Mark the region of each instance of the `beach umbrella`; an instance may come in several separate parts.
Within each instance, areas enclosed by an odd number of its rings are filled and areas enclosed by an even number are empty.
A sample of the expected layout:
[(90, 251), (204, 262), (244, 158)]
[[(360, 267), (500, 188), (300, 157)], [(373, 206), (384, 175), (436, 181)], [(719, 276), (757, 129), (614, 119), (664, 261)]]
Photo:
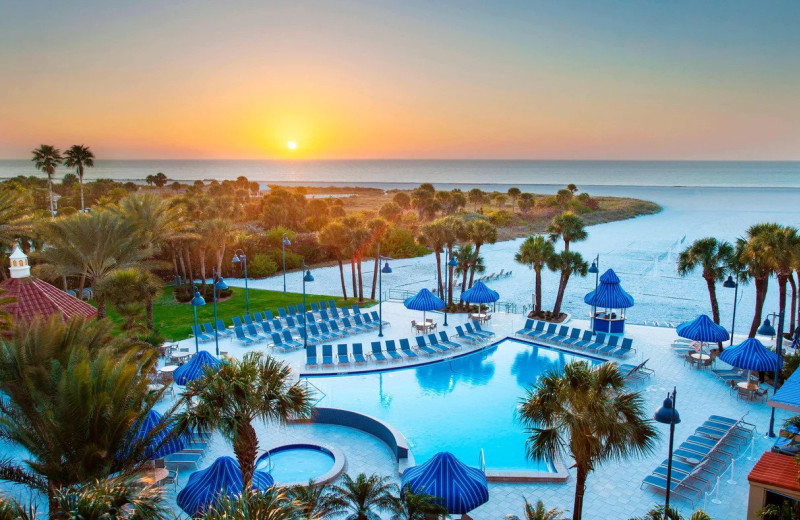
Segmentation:
[[(157, 434), (150, 437), (147, 447), (145, 449), (145, 459), (160, 459), (184, 449), (187, 443), (187, 438), (183, 435), (177, 436), (165, 442), (165, 439), (171, 436), (173, 426), (169, 425), (162, 428)], [(161, 414), (151, 409), (135, 428), (134, 441), (142, 441), (148, 438), (153, 430), (163, 425), (164, 420)]]
[(483, 282), (479, 281), (473, 285), (473, 287), (461, 294), (461, 300), (470, 303), (478, 304), (491, 303), (498, 301), (499, 297), (499, 293), (489, 288)]
[(702, 342), (720, 342), (729, 339), (729, 334), (727, 330), (721, 326), (713, 322), (707, 315), (702, 314), (693, 320), (680, 324), (677, 328), (677, 334), (681, 337)]
[(719, 359), (734, 367), (744, 369), (750, 371), (771, 371), (775, 369), (777, 362), (779, 367), (783, 365), (783, 360), (779, 358), (777, 354), (766, 347), (758, 340), (754, 338), (749, 338), (741, 343), (726, 349), (720, 354)]
[[(193, 517), (216, 502), (220, 495), (236, 496), (241, 494), (243, 485), (241, 472), (238, 462), (231, 457), (225, 456), (215, 460), (209, 467), (191, 474), (186, 485), (177, 495), (177, 505), (189, 515)], [(273, 478), (267, 473), (260, 471), (255, 471), (253, 477), (253, 489), (259, 491), (265, 491), (274, 484)]]
[(599, 279), (599, 286), (594, 290), (586, 294), (584, 298), (584, 302), (589, 305), (599, 308), (610, 309), (620, 309), (629, 308), (634, 306), (634, 298), (623, 289), (620, 284), (620, 279), (612, 269), (608, 269)]
[(407, 309), (412, 310), (423, 311), (423, 319), (425, 319), (425, 312), (428, 311), (437, 310), (445, 307), (445, 302), (433, 294), (430, 290), (423, 288), (414, 296), (408, 298), (404, 301), (404, 305)]
[(441, 452), (436, 454), (424, 464), (407, 469), (402, 476), (402, 488), (409, 486), (414, 493), (424, 493), (438, 498), (437, 502), (446, 507), (450, 514), (465, 514), (488, 501), (489, 497), (487, 480), (485, 474), (476, 468), (470, 467), (460, 461), (453, 455), (447, 452)]
[(189, 382), (202, 377), (204, 373), (204, 367), (209, 366), (216, 369), (221, 361), (205, 351), (199, 351), (190, 361), (179, 367), (173, 373), (173, 379), (177, 385), (185, 385)]

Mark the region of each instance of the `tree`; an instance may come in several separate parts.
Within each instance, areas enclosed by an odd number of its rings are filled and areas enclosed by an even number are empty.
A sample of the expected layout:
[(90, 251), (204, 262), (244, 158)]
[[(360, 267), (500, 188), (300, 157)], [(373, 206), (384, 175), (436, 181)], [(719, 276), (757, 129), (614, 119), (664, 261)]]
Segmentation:
[(247, 491), (237, 496), (231, 496), (224, 494), (218, 496), (210, 506), (199, 514), (198, 520), (318, 520), (318, 517), (305, 517), (300, 514), (286, 489), (274, 486), (264, 491)]
[(392, 494), (396, 492), (397, 486), (390, 483), (389, 478), (373, 474), (368, 476), (361, 472), (354, 480), (347, 474), (343, 475), (341, 483), (331, 487), (333, 493), (345, 503), (344, 511), (347, 520), (380, 520), (379, 511), (392, 509), (394, 502)]
[[(671, 507), (665, 512), (665, 507), (660, 505), (652, 508), (645, 516), (628, 519), (631, 520), (684, 520), (684, 518), (677, 509)], [(696, 510), (691, 516), (689, 520), (712, 520), (710, 516), (701, 510)]]
[(559, 189), (555, 196), (556, 203), (564, 209), (571, 201), (573, 197), (573, 192), (568, 189)]
[(437, 498), (424, 492), (416, 493), (412, 490), (410, 486), (406, 486), (402, 493), (397, 497), (393, 497), (393, 503), (391, 508), (393, 511), (392, 520), (437, 520), (442, 516), (446, 516), (448, 512), (447, 508), (437, 502)]
[(167, 176), (163, 173), (159, 172), (153, 176), (153, 184), (159, 188), (159, 190), (165, 186), (169, 180)]
[(344, 276), (343, 263), (343, 259), (349, 249), (346, 244), (348, 239), (348, 228), (340, 221), (335, 221), (326, 225), (318, 234), (318, 241), (321, 246), (327, 248), (336, 259), (339, 267), (343, 298), (347, 301), (347, 291)]
[(28, 453), (23, 467), (7, 459), (0, 462), (0, 478), (34, 488), (47, 494), (51, 512), (57, 511), (56, 495), (59, 489), (104, 480), (113, 473), (123, 478), (137, 474), (145, 462), (148, 445), (160, 446), (155, 439), (169, 430), (161, 444), (172, 440), (184, 430), (173, 428), (173, 409), (164, 414), (162, 422), (148, 434), (137, 440), (129, 434), (137, 423), (148, 414), (166, 389), (154, 392), (149, 389), (149, 375), (157, 365), (160, 354), (148, 345), (122, 337), (112, 337), (110, 323), (74, 318), (65, 323), (58, 315), (46, 320), (37, 317), (30, 323), (19, 323), (12, 337), (0, 340), (0, 392), (5, 396), (0, 401), (0, 437), (24, 449)]
[(374, 257), (374, 265), (370, 299), (375, 300), (377, 283), (379, 275), (378, 271), (380, 267), (381, 248), (381, 244), (389, 228), (389, 223), (384, 219), (379, 217), (371, 220), (367, 223), (370, 234), (368, 243)]
[(354, 215), (343, 218), (342, 222), (347, 230), (347, 247), (350, 254), (351, 270), (354, 297), (358, 298), (359, 302), (363, 302), (363, 289), (361, 263), (366, 253), (371, 235), (371, 231), (365, 227), (364, 219)]
[(494, 195), (493, 200), (499, 210), (502, 209), (505, 205), (507, 201), (507, 196), (503, 194), (498, 194)]
[(402, 216), (403, 210), (399, 205), (394, 202), (387, 202), (382, 205), (379, 210), (379, 215), (383, 218), (389, 221), (395, 222)]
[(573, 510), (573, 520), (581, 520), (587, 476), (597, 465), (609, 460), (620, 461), (632, 456), (643, 455), (652, 452), (657, 434), (644, 409), (644, 401), (639, 393), (626, 391), (624, 379), (615, 364), (605, 364), (591, 368), (587, 362), (573, 362), (566, 365), (561, 373), (554, 369), (544, 375), (526, 394), (519, 407), (519, 415), (528, 435), (527, 446), (528, 456), (533, 459), (551, 458), (568, 453), (575, 460), (576, 486)]
[(441, 270), (442, 261), (441, 254), (447, 242), (447, 232), (446, 227), (442, 222), (440, 218), (438, 220), (422, 226), (421, 233), (419, 239), (422, 244), (432, 249), (435, 257), (437, 274), (437, 285), (439, 297), (444, 295), (444, 288)]
[(541, 275), (542, 269), (546, 266), (551, 265), (556, 254), (553, 244), (541, 235), (529, 236), (521, 245), (519, 250), (515, 256), (515, 261), (529, 266), (534, 270), (535, 276), (535, 285), (534, 289), (535, 299), (535, 312), (540, 313), (542, 310), (542, 280)]
[(720, 241), (712, 237), (706, 237), (695, 241), (680, 253), (678, 260), (678, 272), (680, 276), (685, 276), (694, 270), (697, 266), (702, 266), (702, 276), (706, 282), (711, 304), (713, 322), (720, 324), (720, 316), (719, 307), (716, 295), (715, 284), (724, 280), (726, 274), (729, 270), (734, 253), (733, 245), (725, 241)]
[[(460, 240), (464, 240), (467, 236), (467, 229), (462, 219), (455, 216), (449, 216), (439, 219), (443, 227), (444, 237), (444, 245), (447, 249), (451, 258), (454, 256), (454, 249), (456, 245)], [(448, 290), (447, 301), (448, 305), (453, 305), (453, 282), (454, 266), (447, 265), (448, 281)]]
[(586, 239), (588, 235), (585, 229), (585, 223), (580, 217), (571, 212), (565, 212), (554, 217), (547, 229), (547, 232), (551, 241), (556, 242), (560, 237), (564, 242), (564, 250), (569, 252), (569, 243), (577, 241), (582, 241)]
[(407, 193), (403, 192), (398, 192), (393, 196), (392, 201), (405, 211), (411, 207), (411, 197)]
[(253, 477), (259, 443), (253, 424), (256, 420), (277, 422), (283, 424), (295, 417), (304, 417), (309, 415), (312, 403), (310, 395), (304, 384), (292, 380), (291, 368), (282, 362), (259, 352), (249, 352), (241, 359), (232, 359), (219, 366), (217, 370), (207, 370), (204, 376), (188, 383), (182, 399), (187, 403), (196, 403), (181, 414), (179, 422), (183, 427), (198, 431), (218, 430), (233, 444), (233, 450), (242, 472), (243, 489), (248, 490), (252, 488)]
[(65, 151), (64, 162), (65, 166), (75, 168), (79, 179), (80, 189), (81, 211), (85, 213), (84, 192), (84, 178), (85, 168), (94, 166), (94, 161), (95, 157), (92, 151), (87, 146), (81, 145), (74, 145)]
[(63, 161), (60, 150), (51, 145), (42, 144), (39, 148), (33, 150), (33, 156), (32, 160), (35, 164), (36, 168), (47, 174), (48, 180), (49, 200), (51, 217), (55, 218), (55, 207), (53, 193), (53, 179), (56, 169)]
[(578, 252), (567, 251), (563, 251), (553, 256), (548, 264), (548, 268), (552, 270), (560, 273), (559, 285), (556, 298), (553, 309), (553, 313), (556, 317), (560, 315), (561, 307), (567, 284), (571, 275), (586, 276), (588, 269), (587, 263)]
[(756, 291), (755, 310), (748, 337), (755, 337), (757, 329), (760, 328), (764, 302), (767, 294), (769, 278), (774, 272), (774, 263), (770, 257), (770, 252), (765, 246), (765, 237), (777, 233), (780, 228), (779, 224), (769, 223), (762, 223), (751, 226), (747, 231), (747, 238), (739, 238), (736, 242), (736, 254), (738, 265), (743, 267), (742, 276), (753, 279)]
[(484, 203), (485, 199), (485, 193), (481, 190), (477, 188), (473, 188), (468, 192), (467, 197), (468, 201), (474, 205), (474, 211), (477, 212), (480, 205)]
[(142, 310), (144, 310), (147, 329), (152, 331), (154, 327), (153, 318), (153, 301), (161, 292), (161, 283), (154, 275), (147, 271), (132, 267), (125, 269), (116, 270), (100, 281), (94, 288), (94, 292), (117, 309), (119, 313), (126, 318), (125, 330), (133, 329), (136, 318), (140, 316)]
[(0, 245), (4, 250), (8, 249), (12, 249), (14, 244), (24, 235), (29, 233), (30, 227), (30, 216), (27, 205), (23, 203), (25, 200), (25, 195), (16, 189), (4, 189), (0, 191)]
[(570, 191), (570, 192), (574, 194), (577, 193), (578, 189), (578, 188), (575, 184), (571, 183), (567, 185), (566, 189)]
[(292, 486), (288, 491), (290, 496), (294, 503), (302, 519), (324, 519), (339, 515), (345, 508), (345, 501), (331, 491), (331, 487), (326, 484), (315, 484), (312, 479), (306, 486)]
[[(565, 511), (557, 508), (546, 509), (543, 501), (538, 500), (535, 507), (525, 499), (524, 514), (524, 520), (566, 520), (566, 518), (561, 516)], [(521, 520), (515, 515), (510, 515), (506, 518), (510, 520)]]
[[(493, 244), (497, 241), (498, 235), (497, 227), (489, 221), (482, 218), (465, 223), (465, 231), (467, 239), (471, 241), (475, 246), (475, 255), (479, 258), (482, 245), (487, 244)], [(468, 287), (471, 288), (473, 284), (474, 276), (476, 269), (472, 269), (470, 275)]]
[(485, 272), (485, 266), (483, 262), (483, 258), (476, 253), (474, 247), (470, 242), (459, 246), (454, 253), (454, 257), (458, 264), (455, 269), (455, 276), (462, 276), (461, 287), (461, 293), (467, 289), (467, 274), (473, 271), (480, 273)]
[(785, 316), (786, 307), (787, 283), (792, 276), (794, 267), (798, 264), (798, 258), (800, 258), (800, 237), (796, 228), (776, 224), (774, 228), (768, 232), (761, 234), (756, 240), (757, 246), (761, 248), (769, 262), (770, 270), (776, 274), (779, 290), (779, 309), (778, 314)]
[(535, 206), (535, 200), (532, 194), (528, 193), (524, 193), (520, 195), (517, 205), (520, 211), (524, 214), (526, 214), (532, 210)]
[(522, 193), (520, 189), (516, 187), (512, 187), (507, 190), (507, 194), (510, 199), (511, 199), (512, 205), (512, 206), (516, 206), (517, 205), (517, 201), (521, 194)]

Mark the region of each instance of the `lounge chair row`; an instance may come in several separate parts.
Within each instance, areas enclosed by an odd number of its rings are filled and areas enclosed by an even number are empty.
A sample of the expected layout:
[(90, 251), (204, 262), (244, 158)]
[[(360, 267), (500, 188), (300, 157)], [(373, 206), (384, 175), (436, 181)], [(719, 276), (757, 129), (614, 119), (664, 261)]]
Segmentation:
[(322, 344), (320, 354), (316, 345), (310, 345), (306, 347), (307, 366), (322, 366), (345, 365), (352, 363), (359, 364), (366, 363), (370, 358), (379, 361), (415, 359), (420, 355), (431, 355), (442, 352), (446, 352), (462, 347), (458, 343), (451, 341), (444, 332), (440, 332), (438, 337), (434, 334), (429, 334), (426, 342), (426, 336), (415, 336), (415, 346), (412, 347), (410, 340), (406, 338), (398, 340), (386, 340), (382, 345), (380, 341), (371, 342), (371, 351), (365, 351), (362, 343), (344, 344), (337, 344), (335, 354), (332, 344)]
[(561, 344), (573, 348), (583, 349), (607, 355), (622, 357), (635, 350), (632, 346), (632, 338), (621, 338), (615, 335), (607, 335), (603, 333), (597, 333), (596, 337), (591, 331), (565, 326), (531, 319), (527, 319), (523, 329), (518, 330), (515, 334), (533, 339)]
[(452, 337), (457, 338), (460, 340), (471, 343), (477, 343), (485, 341), (492, 338), (495, 334), (494, 332), (483, 329), (478, 322), (471, 323), (466, 321), (463, 326), (456, 326), (456, 330), (457, 334)]
[[(716, 415), (712, 415), (674, 451), (673, 467), (669, 485), (671, 493), (684, 497), (692, 502), (701, 496), (704, 490), (710, 488), (714, 478), (724, 471), (730, 461), (747, 442), (755, 427), (741, 419), (737, 420)], [(666, 460), (643, 480), (641, 487), (646, 485), (664, 491), (668, 488), (667, 477), (668, 461)]]

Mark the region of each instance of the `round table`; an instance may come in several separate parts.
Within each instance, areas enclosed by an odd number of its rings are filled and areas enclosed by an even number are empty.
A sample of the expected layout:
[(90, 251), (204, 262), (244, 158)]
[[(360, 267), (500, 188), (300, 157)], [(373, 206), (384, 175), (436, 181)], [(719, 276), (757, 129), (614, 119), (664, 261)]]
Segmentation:
[(699, 353), (694, 353), (690, 355), (690, 357), (698, 361), (703, 361), (711, 359), (711, 356), (707, 354)]
[(743, 389), (751, 391), (759, 390), (761, 386), (755, 383), (750, 383), (742, 381), (737, 383), (737, 387)]
[(171, 373), (175, 371), (178, 367), (178, 365), (169, 365), (159, 368), (159, 371), (163, 373)]
[(167, 478), (169, 475), (169, 471), (164, 468), (157, 468), (154, 470), (149, 469), (144, 471), (143, 476), (138, 480), (143, 484), (148, 485), (152, 484), (156, 484)]

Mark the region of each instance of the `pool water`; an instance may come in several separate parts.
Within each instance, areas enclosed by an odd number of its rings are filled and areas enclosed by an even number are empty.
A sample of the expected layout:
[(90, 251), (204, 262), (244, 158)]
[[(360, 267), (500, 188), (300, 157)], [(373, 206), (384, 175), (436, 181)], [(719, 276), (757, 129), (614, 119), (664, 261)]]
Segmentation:
[(530, 471), (555, 472), (551, 461), (530, 461), (526, 455), (526, 435), (516, 416), (517, 407), (525, 392), (542, 375), (551, 370), (559, 370), (570, 361), (583, 360), (595, 365), (602, 363), (601, 359), (575, 354), (544, 346), (507, 338), (490, 347), (453, 359), (405, 369), (338, 376), (308, 376), (308, 380), (325, 394), (317, 406), (347, 409), (375, 417), (397, 428), (406, 437), (417, 464), (423, 463), (438, 451), (449, 451), (468, 464), (478, 466), (483, 448), (487, 469), (498, 471)]
[(285, 449), (277, 448), (268, 453), (261, 456), (257, 461), (256, 470), (270, 472), (276, 483), (284, 485), (291, 483), (306, 483), (310, 480), (322, 476), (331, 470), (334, 464), (334, 456), (326, 450), (317, 447), (309, 446), (307, 447), (289, 447)]

